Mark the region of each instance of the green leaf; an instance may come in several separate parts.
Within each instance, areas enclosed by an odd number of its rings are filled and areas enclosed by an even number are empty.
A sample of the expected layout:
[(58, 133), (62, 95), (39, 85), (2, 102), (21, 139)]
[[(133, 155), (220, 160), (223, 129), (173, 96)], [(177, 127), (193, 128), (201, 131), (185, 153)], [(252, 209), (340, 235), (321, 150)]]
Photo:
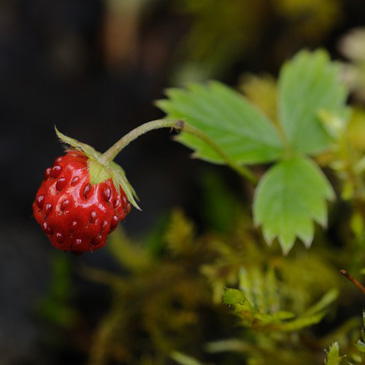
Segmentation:
[[(218, 82), (211, 82), (206, 85), (192, 84), (186, 90), (170, 89), (167, 93), (169, 99), (158, 101), (158, 106), (167, 113), (168, 118), (177, 119), (184, 119), (190, 124), (203, 132), (208, 136), (230, 157), (237, 163), (250, 164), (273, 161), (279, 158), (283, 152), (283, 145), (276, 128), (267, 117), (245, 98), (228, 87)], [(213, 149), (200, 139), (187, 133), (181, 133), (176, 139), (185, 145), (195, 150), (195, 156), (204, 160), (217, 163), (225, 163)]]
[(309, 327), (315, 324), (317, 324), (322, 320), (326, 313), (324, 312), (319, 312), (321, 313), (317, 313), (310, 316), (300, 316), (293, 320), (282, 323), (277, 327), (282, 331), (290, 332), (294, 331), (298, 331), (306, 327)]
[(325, 294), (318, 302), (308, 309), (294, 320), (283, 324), (280, 326), (281, 330), (288, 331), (298, 330), (304, 327), (319, 323), (325, 315), (326, 311), (329, 306), (338, 296), (338, 290), (332, 289)]
[(245, 296), (242, 291), (241, 291), (237, 289), (230, 288), (226, 289), (223, 295), (223, 303), (234, 306), (242, 306), (246, 304), (247, 300)]
[(344, 85), (339, 80), (339, 66), (333, 62), (330, 61), (329, 56), (324, 50), (318, 50), (314, 52), (302, 51), (297, 54), (292, 61), (288, 62), (282, 67), (279, 78), (279, 119), (288, 140), (291, 149), (302, 153), (315, 154), (322, 151), (330, 146), (332, 139), (319, 120), (318, 113), (322, 111), (342, 115), (346, 113), (345, 106), (345, 102), (347, 95), (347, 90)]
[(318, 313), (324, 310), (333, 302), (338, 298), (339, 293), (337, 289), (331, 289), (314, 305), (305, 311), (304, 316), (310, 316)]
[(121, 265), (129, 271), (134, 274), (140, 273), (144, 271), (148, 268), (152, 261), (150, 256), (146, 250), (137, 244), (128, 237), (122, 227), (118, 226), (116, 230), (111, 234), (108, 244), (108, 248), (112, 254), (113, 259), (120, 263)]
[(207, 227), (208, 227), (212, 230), (223, 233), (231, 232), (237, 220), (237, 216), (240, 208), (240, 201), (223, 179), (222, 176), (212, 170), (206, 170), (201, 173), (199, 178), (201, 185), (201, 195), (202, 195), (200, 207), (202, 212), (202, 216)]
[(195, 231), (195, 227), (192, 221), (187, 218), (182, 211), (178, 210), (174, 210), (172, 213), (168, 228), (164, 236), (164, 239), (169, 250), (174, 256), (183, 255), (188, 255), (192, 253), (197, 248), (194, 241)]
[(302, 157), (295, 157), (281, 162), (272, 167), (264, 176), (260, 181), (255, 193), (253, 209), (255, 223), (262, 226), (265, 239), (269, 244), (277, 236), (284, 253), (287, 254), (294, 244), (295, 238), (299, 237), (308, 248), (311, 244), (314, 232), (314, 227), (313, 220), (325, 227), (327, 220), (327, 212), (326, 199), (334, 199), (334, 194), (333, 189), (326, 178), (316, 164), (309, 159)]
[(363, 341), (359, 340), (358, 341), (355, 345), (355, 346), (359, 352), (360, 352), (364, 354), (365, 352), (365, 343)]
[(331, 346), (330, 344), (329, 350), (327, 354), (327, 358), (325, 362), (326, 365), (340, 365), (342, 360), (342, 358), (339, 353), (339, 346), (338, 342), (334, 342)]

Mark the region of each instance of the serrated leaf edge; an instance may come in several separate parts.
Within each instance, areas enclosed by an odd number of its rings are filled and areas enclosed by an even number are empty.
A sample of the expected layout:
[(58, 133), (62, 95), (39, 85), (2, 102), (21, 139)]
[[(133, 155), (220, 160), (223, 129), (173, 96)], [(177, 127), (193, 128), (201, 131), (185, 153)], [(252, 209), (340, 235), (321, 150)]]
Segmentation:
[[(326, 204), (324, 213), (321, 218), (316, 217), (312, 214), (309, 216), (313, 227), (313, 231), (311, 235), (305, 238), (302, 232), (295, 234), (293, 240), (287, 240), (278, 234), (272, 232), (271, 229), (267, 230), (265, 226), (266, 226), (262, 219), (257, 217), (257, 214), (255, 214), (255, 203), (258, 189), (260, 185), (260, 183), (256, 188), (254, 196), (253, 211), (254, 211), (253, 218), (253, 223), (256, 228), (262, 227), (262, 234), (265, 241), (270, 247), (275, 239), (278, 240), (284, 255), (286, 256), (290, 251), (293, 247), (297, 239), (301, 240), (306, 248), (310, 248), (314, 238), (314, 222), (320, 225), (324, 228), (327, 226), (328, 217), (328, 210), (326, 202), (329, 201), (333, 201), (336, 197), (335, 193), (331, 185), (321, 169), (315, 164), (313, 160), (307, 157), (302, 156), (301, 158), (308, 160), (308, 162), (311, 162), (318, 172), (323, 178), (326, 185), (326, 189), (323, 193), (322, 198)], [(278, 164), (276, 164), (271, 168), (273, 168)], [(267, 170), (265, 174), (269, 173)]]

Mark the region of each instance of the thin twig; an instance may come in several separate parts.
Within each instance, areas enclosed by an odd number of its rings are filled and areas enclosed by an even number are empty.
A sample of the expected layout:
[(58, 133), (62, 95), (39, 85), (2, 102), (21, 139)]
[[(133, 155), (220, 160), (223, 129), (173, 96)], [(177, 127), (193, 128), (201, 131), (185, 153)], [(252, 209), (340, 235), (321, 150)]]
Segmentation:
[(357, 288), (361, 290), (364, 295), (365, 293), (365, 287), (359, 282), (349, 274), (346, 270), (342, 269), (341, 271), (340, 269), (340, 273), (350, 280)]

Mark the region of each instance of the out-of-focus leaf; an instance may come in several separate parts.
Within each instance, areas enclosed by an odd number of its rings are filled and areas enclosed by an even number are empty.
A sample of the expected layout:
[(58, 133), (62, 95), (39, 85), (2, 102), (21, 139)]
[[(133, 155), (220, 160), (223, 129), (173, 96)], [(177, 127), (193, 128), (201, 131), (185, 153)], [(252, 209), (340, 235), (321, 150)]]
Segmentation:
[(237, 213), (240, 207), (240, 203), (236, 196), (232, 192), (220, 176), (212, 171), (205, 171), (200, 178), (202, 193), (202, 201), (201, 205), (202, 213), (202, 217), (209, 228), (213, 230), (217, 230), (219, 232), (229, 232), (232, 228), (236, 221)]
[(165, 246), (165, 238), (164, 240), (166, 230), (170, 221), (170, 214), (166, 213), (161, 215), (157, 220), (154, 226), (146, 235), (143, 241), (147, 251), (153, 258), (157, 258), (164, 252)]
[(251, 312), (252, 316), (256, 311), (256, 310), (250, 303), (245, 296), (243, 292), (237, 289), (227, 288), (223, 295), (223, 303), (231, 306), (234, 308), (235, 312)]
[(329, 291), (321, 298), (321, 300), (307, 310), (306, 310), (304, 314), (305, 316), (309, 316), (320, 312), (324, 310), (335, 300), (336, 300), (339, 294), (338, 290), (334, 289), (333, 289)]
[(286, 18), (288, 23), (292, 25), (287, 31), (291, 33), (291, 37), (299, 38), (298, 37), (318, 42), (341, 18), (341, 2), (329, 0), (275, 0), (272, 4), (275, 8), (277, 13), (282, 17)]
[(147, 251), (142, 248), (141, 246), (136, 244), (129, 239), (121, 227), (117, 227), (117, 228), (110, 237), (108, 247), (112, 254), (115, 259), (124, 267), (133, 272), (137, 272), (144, 271), (150, 264), (152, 259), (149, 255)]
[[(242, 321), (243, 326), (262, 330), (287, 332), (296, 331), (320, 322), (325, 314), (328, 307), (338, 296), (338, 291), (335, 289), (329, 291), (316, 303), (297, 316), (292, 312), (281, 309), (281, 303), (286, 303), (285, 293), (281, 293), (281, 297), (277, 296), (277, 305), (273, 307), (269, 305), (272, 301), (272, 291), (281, 287), (273, 270), (265, 270), (258, 266), (252, 266), (249, 270), (242, 266), (240, 277), (240, 290), (231, 288), (226, 289), (223, 296), (223, 302), (232, 307), (235, 313)], [(276, 288), (269, 288), (268, 284), (274, 284)]]
[[(207, 85), (193, 84), (187, 89), (171, 89), (167, 91), (168, 99), (159, 101), (158, 106), (166, 113), (168, 118), (177, 119), (184, 119), (190, 124), (206, 134), (230, 157), (239, 164), (250, 164), (273, 161), (279, 158), (283, 152), (282, 142), (276, 129), (270, 120), (243, 97), (228, 87), (218, 82), (212, 82)], [(213, 149), (200, 139), (189, 134), (182, 133), (177, 137), (178, 141), (195, 150), (194, 156), (211, 162), (220, 163), (226, 162)]]
[(170, 356), (177, 364), (182, 365), (203, 365), (201, 362), (187, 355), (180, 352), (174, 351)]
[(190, 254), (196, 249), (196, 245), (194, 243), (195, 227), (193, 223), (179, 210), (175, 210), (172, 214), (169, 225), (164, 237), (168, 248), (173, 255)]
[(262, 225), (264, 237), (269, 244), (277, 236), (284, 253), (287, 254), (294, 244), (296, 236), (304, 242), (306, 246), (310, 246), (314, 235), (314, 227), (313, 220), (324, 226), (327, 221), (327, 214), (326, 199), (334, 199), (334, 194), (333, 189), (326, 178), (318, 167), (310, 160), (306, 158), (297, 157), (291, 159), (285, 160), (277, 164), (268, 171), (261, 180), (255, 193), (253, 210), (255, 223)]
[(191, 23), (181, 43), (177, 45), (176, 63), (173, 75), (173, 84), (183, 84), (193, 81), (202, 81), (217, 77), (227, 72), (237, 60), (244, 56), (248, 45), (258, 42), (266, 12), (265, 5), (267, 0), (250, 2), (239, 0), (206, 0), (202, 1), (190, 0), (177, 0), (172, 3), (175, 9), (184, 14), (188, 14)]
[(357, 149), (361, 151), (365, 151), (365, 113), (364, 109), (356, 108), (352, 109), (352, 114), (347, 127), (347, 133), (350, 144)]
[(70, 300), (74, 292), (74, 288), (72, 284), (70, 260), (63, 255), (56, 255), (52, 261), (52, 272), (51, 274), (49, 290), (47, 294), (41, 301), (38, 308), (41, 316), (48, 321), (59, 326), (66, 327), (70, 327), (75, 323), (77, 316), (75, 309), (70, 306)]
[(320, 122), (318, 116), (318, 112), (323, 111), (341, 115), (345, 113), (345, 102), (347, 95), (347, 90), (343, 84), (339, 81), (339, 66), (330, 61), (329, 56), (326, 51), (320, 50), (311, 53), (306, 51), (302, 51), (282, 67), (279, 78), (279, 104), (280, 122), (285, 132), (290, 148), (301, 153), (311, 154), (315, 154), (324, 150), (331, 145), (331, 137)]
[(331, 346), (330, 344), (329, 350), (327, 354), (327, 358), (325, 362), (325, 365), (340, 365), (342, 360), (342, 358), (339, 353), (339, 346), (338, 342), (334, 342)]
[(277, 109), (277, 85), (275, 79), (269, 75), (257, 76), (250, 74), (243, 76), (240, 84), (240, 88), (249, 100), (261, 110), (269, 119), (273, 121), (277, 121), (278, 116)]

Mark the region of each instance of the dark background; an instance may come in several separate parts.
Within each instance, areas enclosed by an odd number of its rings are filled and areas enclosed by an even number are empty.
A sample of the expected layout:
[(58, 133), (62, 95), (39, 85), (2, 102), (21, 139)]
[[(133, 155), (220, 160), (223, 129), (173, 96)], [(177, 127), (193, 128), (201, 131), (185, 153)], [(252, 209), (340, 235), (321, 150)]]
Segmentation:
[[(38, 301), (47, 290), (49, 282), (50, 260), (55, 250), (32, 217), (31, 206), (45, 170), (63, 150), (54, 133), (54, 124), (65, 134), (91, 145), (103, 152), (128, 131), (143, 123), (164, 116), (152, 103), (162, 97), (164, 88), (179, 85), (186, 81), (216, 78), (235, 86), (243, 72), (276, 73), (282, 62), (303, 47), (327, 47), (335, 58), (341, 57), (336, 47), (339, 37), (351, 29), (365, 24), (365, 4), (359, 0), (337, 1), (335, 7), (317, 11), (329, 14), (322, 19), (311, 7), (290, 17), (279, 11), (271, 0), (261, 0), (250, 6), (248, 1), (229, 0), (225, 6), (244, 11), (236, 23), (219, 16), (219, 2), (211, 0), (209, 8), (195, 11), (191, 1), (57, 0), (0, 0), (0, 160), (1, 182), (0, 231), (0, 364), (15, 364), (52, 363), (52, 355), (43, 346), (45, 333), (36, 311)], [(188, 158), (189, 150), (171, 141), (169, 131), (153, 131), (130, 146), (117, 158), (141, 199), (142, 212), (133, 210), (123, 225), (129, 234), (138, 236), (152, 228), (162, 214), (179, 205), (199, 222), (200, 171), (208, 165)], [(79, 301), (107, 305), (108, 299), (104, 292), (80, 281)], [(102, 267), (113, 267), (113, 262), (107, 251), (71, 259)], [(223, 167), (216, 167), (234, 187), (239, 185), (235, 176)]]

